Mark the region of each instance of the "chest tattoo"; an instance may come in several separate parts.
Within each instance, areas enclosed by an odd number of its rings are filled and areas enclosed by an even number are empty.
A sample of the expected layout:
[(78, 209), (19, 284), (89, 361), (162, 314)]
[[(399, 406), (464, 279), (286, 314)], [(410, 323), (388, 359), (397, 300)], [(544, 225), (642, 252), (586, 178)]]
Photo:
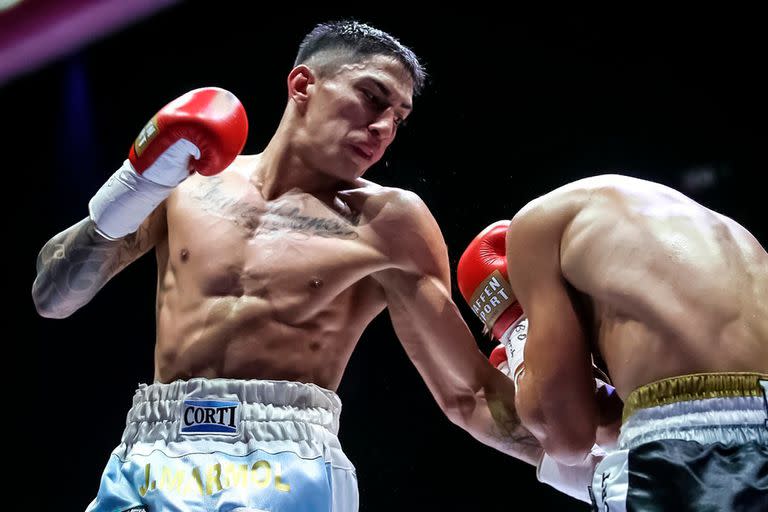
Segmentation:
[(210, 177), (194, 191), (193, 198), (198, 201), (204, 211), (217, 215), (224, 216), (254, 236), (290, 232), (332, 238), (354, 239), (358, 237), (356, 229), (360, 222), (360, 214), (352, 212), (338, 212), (333, 216), (320, 216), (303, 213), (300, 207), (286, 201), (279, 201), (269, 204), (254, 204), (239, 200), (226, 193), (221, 186), (222, 178)]

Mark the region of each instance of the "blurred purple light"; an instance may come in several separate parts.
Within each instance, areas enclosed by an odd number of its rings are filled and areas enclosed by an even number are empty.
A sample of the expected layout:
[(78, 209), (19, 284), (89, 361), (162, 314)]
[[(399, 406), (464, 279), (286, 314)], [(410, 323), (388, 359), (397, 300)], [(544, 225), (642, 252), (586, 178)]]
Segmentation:
[(106, 35), (150, 14), (177, 2), (178, 0), (27, 0), (6, 11), (0, 13), (0, 85), (18, 75), (35, 69), (54, 59), (75, 51), (96, 38)]

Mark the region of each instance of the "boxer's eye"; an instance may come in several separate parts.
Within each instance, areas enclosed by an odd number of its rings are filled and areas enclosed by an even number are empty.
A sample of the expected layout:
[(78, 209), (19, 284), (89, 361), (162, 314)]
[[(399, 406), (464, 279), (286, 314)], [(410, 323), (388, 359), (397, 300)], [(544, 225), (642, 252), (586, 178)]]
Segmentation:
[(389, 107), (389, 103), (384, 100), (375, 94), (369, 91), (370, 90), (363, 89), (363, 93), (365, 97), (371, 105), (379, 110), (384, 110)]
[[(362, 93), (371, 107), (380, 112), (387, 110), (391, 105), (388, 100), (374, 93), (367, 89), (361, 89)], [(400, 116), (395, 116), (394, 121), (395, 126), (399, 127), (407, 125), (407, 120)]]

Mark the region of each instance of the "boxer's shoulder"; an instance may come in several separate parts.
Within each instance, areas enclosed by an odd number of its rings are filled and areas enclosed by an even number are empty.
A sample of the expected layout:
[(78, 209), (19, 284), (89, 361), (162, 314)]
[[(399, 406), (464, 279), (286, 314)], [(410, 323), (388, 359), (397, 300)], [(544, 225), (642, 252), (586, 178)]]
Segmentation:
[(408, 223), (415, 222), (422, 218), (431, 218), (431, 214), (422, 199), (415, 192), (395, 187), (382, 186), (367, 180), (359, 179), (338, 192), (339, 198), (360, 214), (366, 222), (383, 227), (395, 224), (402, 227), (402, 223)]

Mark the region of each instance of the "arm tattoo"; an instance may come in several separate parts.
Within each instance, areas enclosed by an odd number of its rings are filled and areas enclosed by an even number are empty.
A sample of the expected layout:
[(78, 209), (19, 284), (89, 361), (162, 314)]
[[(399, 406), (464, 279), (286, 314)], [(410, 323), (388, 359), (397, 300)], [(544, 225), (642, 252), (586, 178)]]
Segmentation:
[(95, 231), (95, 225), (87, 218), (52, 238), (40, 251), (37, 261), (37, 277), (33, 286), (33, 296), (40, 312), (48, 316), (59, 318), (66, 316), (89, 301), (97, 292), (115, 273), (149, 249), (151, 245), (148, 236), (140, 231), (147, 230), (143, 225), (138, 232), (116, 241), (107, 240)]
[(492, 438), (496, 440), (501, 450), (531, 464), (536, 465), (543, 451), (540, 443), (522, 424), (520, 419), (515, 410), (504, 405), (498, 401), (489, 401), (488, 404), (493, 421), (489, 434)]

